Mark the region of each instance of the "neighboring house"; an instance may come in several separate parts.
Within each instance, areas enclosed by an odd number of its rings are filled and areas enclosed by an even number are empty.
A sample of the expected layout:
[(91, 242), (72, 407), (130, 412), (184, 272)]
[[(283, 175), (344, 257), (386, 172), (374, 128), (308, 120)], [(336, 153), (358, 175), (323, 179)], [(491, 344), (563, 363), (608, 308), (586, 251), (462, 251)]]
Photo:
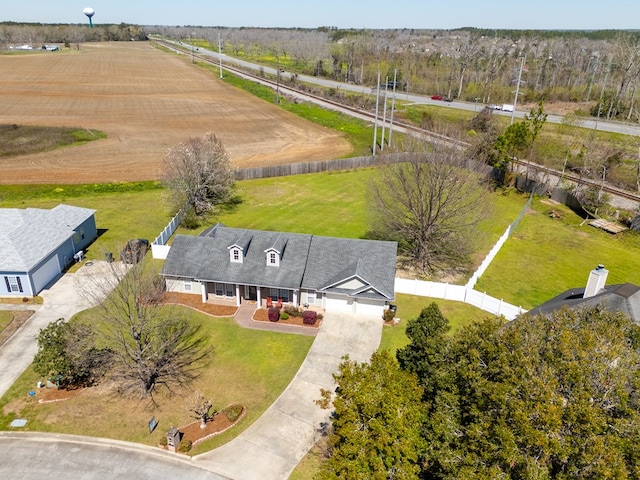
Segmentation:
[(381, 316), (385, 307), (393, 300), (397, 249), (397, 244), (393, 242), (325, 237), (304, 234), (238, 229), (218, 224), (197, 236), (176, 235), (160, 273), (166, 278), (168, 291), (201, 295), (203, 303), (212, 297), (230, 300), (239, 305), (244, 301), (255, 302), (260, 305), (267, 297), (297, 306), (317, 307), (360, 314)]
[(35, 296), (49, 284), (58, 278), (62, 273), (74, 260), (79, 252), (85, 249), (98, 236), (94, 216), (95, 210), (65, 205), (59, 205), (50, 210), (32, 208), (22, 209), (0, 209), (0, 295)]
[(568, 290), (528, 312), (528, 315), (549, 314), (564, 307), (586, 309), (593, 308), (599, 305), (612, 312), (620, 312), (626, 315), (636, 323), (640, 323), (640, 287), (630, 283), (611, 285), (606, 285), (608, 271), (600, 264), (595, 270), (591, 271), (586, 287), (582, 288), (576, 288)]

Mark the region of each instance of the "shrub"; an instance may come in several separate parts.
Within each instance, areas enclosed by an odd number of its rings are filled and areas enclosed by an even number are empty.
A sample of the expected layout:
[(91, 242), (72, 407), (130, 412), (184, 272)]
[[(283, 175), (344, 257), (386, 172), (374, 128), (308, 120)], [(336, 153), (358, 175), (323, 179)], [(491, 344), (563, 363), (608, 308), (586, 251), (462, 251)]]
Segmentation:
[(235, 404), (223, 410), (223, 412), (226, 417), (230, 422), (234, 422), (239, 418), (242, 413), (243, 409), (242, 405), (236, 404)]
[(184, 439), (182, 440), (181, 440), (177, 448), (178, 451), (182, 453), (186, 453), (191, 450), (192, 446), (192, 442), (188, 440)]
[(323, 315), (324, 314), (318, 314), (317, 317), (318, 320), (322, 320), (324, 318)]
[(289, 315), (286, 311), (280, 314), (280, 319), (285, 320), (289, 319)]
[(167, 436), (166, 435), (162, 435), (159, 440), (158, 445), (163, 446), (161, 447), (166, 447), (168, 444)]
[(302, 316), (303, 318), (303, 322), (304, 324), (313, 325), (316, 323), (317, 319), (317, 312), (310, 310), (306, 310), (308, 311), (304, 311)]
[(276, 307), (270, 307), (268, 310), (268, 319), (273, 322), (277, 322), (279, 320), (280, 314), (280, 309)]
[(383, 318), (385, 322), (389, 322), (393, 321), (393, 320), (395, 313), (394, 311), (390, 309), (386, 309), (383, 313)]
[(303, 310), (297, 307), (291, 306), (292, 305), (288, 305), (284, 307), (284, 312), (293, 317), (302, 317), (303, 314)]

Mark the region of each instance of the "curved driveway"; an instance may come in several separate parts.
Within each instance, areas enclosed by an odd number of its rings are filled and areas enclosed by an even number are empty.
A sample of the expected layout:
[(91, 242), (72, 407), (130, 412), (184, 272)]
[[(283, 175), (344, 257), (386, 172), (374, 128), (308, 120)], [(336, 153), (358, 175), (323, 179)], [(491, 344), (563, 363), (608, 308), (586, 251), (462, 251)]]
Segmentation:
[[(43, 475), (66, 478), (111, 480), (123, 478), (141, 480), (163, 478), (174, 478), (182, 480), (227, 479), (286, 479), (297, 464), (322, 434), (322, 428), (329, 420), (329, 411), (320, 409), (314, 402), (320, 395), (320, 388), (334, 389), (333, 375), (345, 354), (355, 361), (367, 361), (379, 344), (382, 327), (381, 319), (336, 313), (327, 313), (305, 360), (293, 380), (281, 395), (256, 422), (232, 441), (213, 451), (189, 459), (180, 455), (167, 453), (159, 449), (125, 442), (67, 435), (16, 431), (0, 432), (0, 478), (31, 480), (41, 479)], [(83, 267), (78, 273), (65, 275), (45, 296), (46, 302), (0, 350), (0, 396), (29, 364), (35, 353), (35, 335), (41, 326), (62, 316), (67, 318), (84, 307), (74, 277), (81, 281), (85, 274), (97, 272), (98, 268)], [(8, 351), (19, 356), (14, 363)]]

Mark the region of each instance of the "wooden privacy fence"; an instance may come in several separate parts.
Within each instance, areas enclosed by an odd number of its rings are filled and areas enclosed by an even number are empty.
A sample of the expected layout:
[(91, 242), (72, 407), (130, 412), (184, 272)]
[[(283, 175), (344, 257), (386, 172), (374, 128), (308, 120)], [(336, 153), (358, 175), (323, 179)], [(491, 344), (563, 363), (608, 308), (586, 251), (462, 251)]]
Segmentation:
[(519, 306), (515, 306), (494, 297), (465, 286), (455, 285), (450, 284), (409, 279), (395, 278), (395, 292), (419, 296), (443, 299), (463, 302), (474, 306), (484, 311), (497, 315), (503, 315), (507, 320), (512, 320), (526, 311)]

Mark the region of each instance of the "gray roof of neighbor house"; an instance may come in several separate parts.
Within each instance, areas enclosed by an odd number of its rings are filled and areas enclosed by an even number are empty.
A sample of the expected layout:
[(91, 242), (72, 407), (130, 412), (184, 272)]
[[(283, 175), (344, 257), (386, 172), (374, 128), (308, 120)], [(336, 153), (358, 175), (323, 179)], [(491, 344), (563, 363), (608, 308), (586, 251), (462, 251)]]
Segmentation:
[[(396, 242), (388, 242), (315, 236), (304, 234), (238, 229), (218, 224), (196, 237), (180, 235), (176, 236), (163, 266), (162, 275), (218, 282), (243, 284), (292, 289), (304, 288), (381, 299), (393, 299), (397, 246)], [(239, 237), (245, 246), (243, 263), (230, 262), (229, 247), (238, 244)], [(273, 248), (280, 252), (279, 266), (267, 265), (265, 251)], [(345, 281), (350, 283), (348, 288), (340, 287)]]
[(630, 283), (623, 284), (608, 285), (595, 295), (587, 298), (583, 298), (585, 288), (578, 288), (568, 290), (528, 312), (528, 315), (547, 314), (566, 306), (572, 308), (584, 308), (588, 309), (601, 305), (609, 311), (614, 312), (621, 312), (628, 316), (635, 322), (640, 323), (640, 287)]
[(50, 210), (33, 208), (21, 209), (0, 209), (0, 271), (15, 272), (28, 272), (47, 256), (72, 236), (76, 228), (95, 214), (95, 210), (61, 204)]

